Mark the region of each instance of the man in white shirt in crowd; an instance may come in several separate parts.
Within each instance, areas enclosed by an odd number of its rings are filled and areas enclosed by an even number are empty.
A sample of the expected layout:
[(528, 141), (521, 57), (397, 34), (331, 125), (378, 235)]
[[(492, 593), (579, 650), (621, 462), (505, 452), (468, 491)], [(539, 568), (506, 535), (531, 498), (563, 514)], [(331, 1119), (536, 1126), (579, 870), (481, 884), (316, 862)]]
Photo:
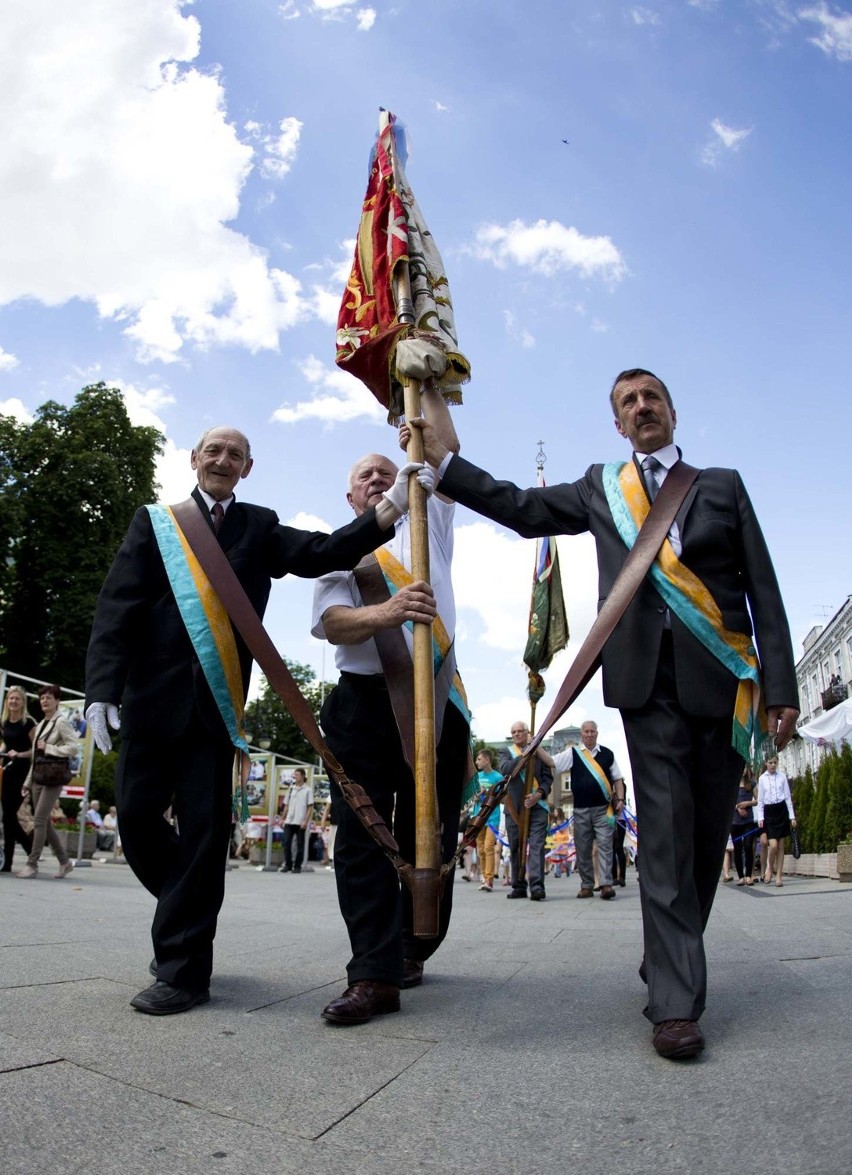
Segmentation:
[[(281, 815), (284, 829), (284, 862), (278, 871), (284, 873), (291, 872), (300, 874), (304, 858), (306, 835), (313, 809), (313, 794), (307, 782), (306, 771), (302, 768), (295, 768), (293, 774), (293, 782), (288, 791), (286, 801)], [(297, 850), (293, 854), (293, 842), (295, 838)]]
[(586, 720), (581, 727), (582, 748), (569, 747), (551, 758), (555, 773), (568, 773), (573, 797), (573, 822), (577, 869), (580, 874), (581, 886), (576, 895), (580, 899), (592, 898), (594, 891), (593, 846), (597, 844), (601, 896), (602, 900), (611, 900), (615, 895), (612, 876), (612, 857), (615, 820), (624, 808), (625, 788), (623, 774), (612, 751), (598, 743), (598, 726), (593, 720)]

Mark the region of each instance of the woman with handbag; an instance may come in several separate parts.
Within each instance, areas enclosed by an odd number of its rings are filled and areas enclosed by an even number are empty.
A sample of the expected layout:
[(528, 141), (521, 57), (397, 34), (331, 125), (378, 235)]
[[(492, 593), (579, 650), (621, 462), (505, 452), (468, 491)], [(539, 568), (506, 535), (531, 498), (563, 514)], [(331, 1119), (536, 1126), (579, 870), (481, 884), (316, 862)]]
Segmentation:
[(64, 786), (71, 778), (70, 759), (78, 753), (79, 745), (77, 735), (70, 723), (57, 712), (61, 689), (55, 685), (42, 686), (39, 692), (39, 701), (44, 717), (35, 730), (32, 765), (25, 784), (30, 791), (34, 815), (33, 843), (26, 866), (14, 875), (19, 878), (28, 879), (37, 877), (39, 860), (46, 840), (60, 863), (56, 879), (64, 878), (73, 867), (62, 841), (53, 826), (50, 814)]
[(759, 778), (756, 812), (759, 828), (765, 828), (769, 843), (764, 882), (769, 883), (775, 873), (775, 887), (782, 887), (784, 852), (784, 840), (796, 825), (795, 815), (787, 776), (778, 770), (778, 756), (771, 756), (765, 763), (766, 770)]
[(745, 765), (742, 775), (732, 821), (731, 836), (734, 846), (734, 859), (738, 879), (737, 886), (753, 886), (754, 843), (757, 827), (754, 817), (754, 811), (757, 801), (754, 795), (754, 783), (749, 766)]
[(26, 689), (19, 685), (11, 685), (7, 692), (0, 720), (2, 727), (2, 742), (0, 748), (3, 769), (2, 784), (2, 811), (4, 838), (4, 859), (1, 872), (10, 872), (16, 843), (21, 845), (29, 856), (32, 848), (32, 832), (20, 822), (18, 814), (22, 803), (23, 786), (31, 764), (32, 746), (36, 723), (27, 711)]

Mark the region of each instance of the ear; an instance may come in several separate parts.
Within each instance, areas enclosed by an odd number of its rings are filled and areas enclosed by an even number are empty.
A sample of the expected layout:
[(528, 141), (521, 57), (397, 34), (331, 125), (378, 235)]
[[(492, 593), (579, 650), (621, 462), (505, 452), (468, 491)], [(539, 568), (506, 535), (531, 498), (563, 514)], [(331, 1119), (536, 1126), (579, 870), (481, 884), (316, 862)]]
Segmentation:
[(677, 424), (677, 416), (676, 412), (674, 408), (672, 408), (671, 413), (673, 425), (673, 431)]
[(353, 498), (351, 492), (347, 492), (346, 499), (351, 508), (354, 510), (355, 506)]
[(627, 435), (619, 419), (616, 417), (613, 422), (616, 429), (620, 436), (626, 437)]
[(249, 458), (246, 463), (240, 475), (241, 480), (242, 479), (246, 478), (249, 474), (253, 466), (253, 458)]
[(196, 450), (193, 449), (191, 452), (191, 456), (190, 461), (192, 470), (196, 470), (198, 466), (198, 460)]

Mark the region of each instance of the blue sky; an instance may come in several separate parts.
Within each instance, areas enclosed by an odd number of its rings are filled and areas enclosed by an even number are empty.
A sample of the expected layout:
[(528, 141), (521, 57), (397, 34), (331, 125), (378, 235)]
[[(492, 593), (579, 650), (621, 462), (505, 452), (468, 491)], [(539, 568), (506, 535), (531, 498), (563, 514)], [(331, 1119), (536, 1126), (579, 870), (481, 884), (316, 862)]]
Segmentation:
[[(678, 440), (691, 464), (736, 466), (743, 472), (773, 553), (796, 643), (852, 590), (844, 517), (850, 489), (849, 411), (852, 11), (842, 4), (764, 0), (651, 0), (647, 3), (473, 0), (352, 4), (338, 0), (173, 3), (168, 0), (13, 0), (4, 10), (0, 103), (7, 138), (0, 162), (0, 410), (25, 418), (49, 397), (68, 403), (84, 384), (102, 379), (123, 389), (134, 420), (159, 425), (169, 440), (160, 475), (165, 500), (176, 500), (192, 486), (188, 452), (203, 426), (233, 422), (249, 433), (257, 459), (243, 496), (275, 507), (283, 520), (329, 528), (347, 521), (345, 471), (365, 451), (397, 452), (382, 411), (357, 382), (334, 369), (334, 324), (352, 249), (379, 106), (393, 109), (409, 130), (408, 178), (445, 259), (459, 334), (474, 374), (455, 418), (465, 454), (502, 477), (532, 484), (539, 439), (545, 440), (548, 482), (578, 478), (590, 463), (626, 455), (605, 399), (614, 373), (628, 366), (650, 367), (669, 384), (679, 414)], [(481, 737), (497, 739), (525, 709), (523, 649), (534, 553), (532, 545), (459, 509), (455, 579), (459, 611), (459, 659)], [(311, 586), (294, 580), (275, 587), (267, 622), (283, 654), (323, 669), (323, 649), (308, 635)], [(597, 596), (591, 542), (580, 538), (559, 541), (574, 650), (591, 622)], [(568, 716), (597, 718), (604, 738), (626, 762), (618, 715), (604, 710), (594, 682)], [(549, 674), (549, 701), (567, 660), (560, 656)]]

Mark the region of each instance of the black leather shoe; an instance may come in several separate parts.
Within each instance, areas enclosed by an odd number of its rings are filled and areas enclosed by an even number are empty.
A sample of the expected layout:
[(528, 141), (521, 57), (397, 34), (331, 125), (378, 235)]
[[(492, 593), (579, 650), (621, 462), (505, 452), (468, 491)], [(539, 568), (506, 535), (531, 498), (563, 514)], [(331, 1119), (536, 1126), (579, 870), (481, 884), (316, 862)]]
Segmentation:
[(543, 888), (533, 888), (530, 893), (530, 900), (535, 901), (542, 901), (546, 900), (546, 895)]
[(154, 1015), (165, 1015), (182, 1013), (199, 1004), (208, 1002), (210, 998), (209, 989), (193, 991), (176, 987), (164, 982), (158, 981), (138, 994), (130, 1001), (132, 1007), (144, 1013)]
[(508, 900), (517, 899), (527, 899), (526, 889), (512, 889), (508, 895), (506, 895)]
[(690, 1020), (666, 1020), (655, 1025), (652, 1041), (653, 1046), (659, 1055), (667, 1059), (684, 1059), (693, 1057), (704, 1048), (705, 1043), (703, 1035), (697, 1022)]
[(354, 981), (341, 996), (329, 1004), (322, 1010), (322, 1017), (331, 1023), (343, 1025), (352, 1025), (366, 1023), (375, 1015), (398, 1012), (400, 1008), (399, 989), (391, 984), (369, 980)]
[(150, 974), (156, 979), (158, 973), (157, 968), (157, 963), (156, 958), (152, 958), (151, 962), (149, 964), (148, 969)]
[(423, 981), (423, 977), (424, 965), (422, 961), (408, 959), (404, 959), (403, 966), (403, 971), (402, 988), (407, 989), (421, 985)]

